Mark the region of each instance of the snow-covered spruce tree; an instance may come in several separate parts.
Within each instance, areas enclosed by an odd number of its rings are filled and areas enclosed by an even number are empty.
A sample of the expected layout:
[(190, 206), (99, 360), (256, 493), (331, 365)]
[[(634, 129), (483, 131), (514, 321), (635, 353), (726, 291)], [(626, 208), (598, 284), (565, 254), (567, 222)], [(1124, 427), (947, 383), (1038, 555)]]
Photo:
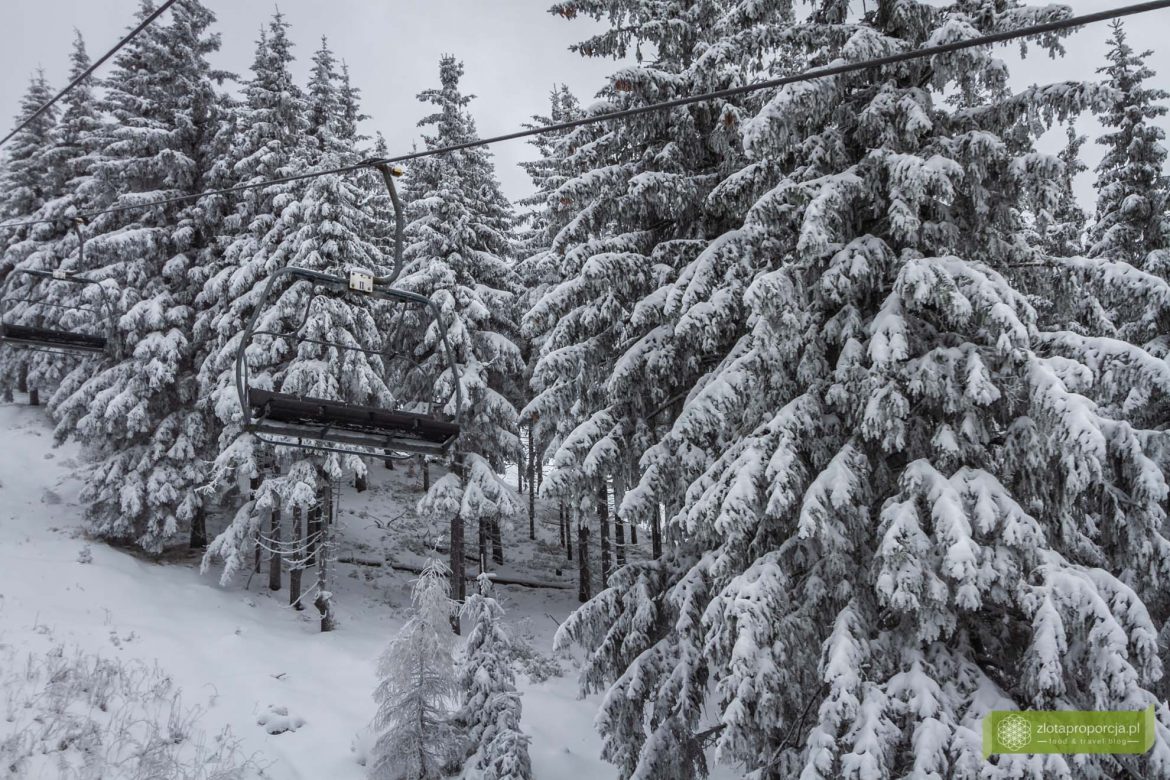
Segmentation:
[(430, 780), (441, 777), (453, 766), (458, 766), (463, 748), (461, 736), (451, 721), (450, 710), (458, 691), (453, 658), (453, 637), (447, 620), (454, 608), (449, 593), (447, 566), (432, 559), (426, 565), (412, 592), (412, 615), (383, 652), (378, 669), (379, 684), (373, 695), (379, 706), (372, 726), (377, 738), (369, 763), (368, 776), (373, 780)]
[[(343, 60), (339, 78), (338, 99), (340, 106), (340, 115), (338, 121), (338, 135), (344, 139), (354, 141), (363, 141), (368, 139), (359, 132), (359, 124), (370, 117), (361, 113), (360, 102), (360, 90), (352, 84), (348, 64)], [(369, 177), (373, 181), (377, 181), (377, 177)]]
[[(91, 79), (84, 79), (61, 99), (61, 114), (55, 130), (51, 147), (46, 151), (45, 161), (53, 178), (49, 190), (53, 196), (66, 198), (71, 202), (77, 198), (70, 185), (73, 180), (89, 173), (89, 155), (93, 150), (87, 146), (87, 141), (92, 139), (101, 126), (102, 118), (99, 113), (96, 99), (95, 82)], [(70, 65), (67, 80), (71, 83), (81, 77), (90, 66), (91, 62), (81, 32), (76, 32), (69, 58)]]
[(1070, 124), (1066, 129), (1067, 143), (1058, 155), (1061, 168), (1056, 180), (1058, 190), (1036, 214), (1025, 213), (1025, 235), (1029, 244), (1038, 248), (1034, 260), (1017, 264), (1010, 275), (1013, 285), (1028, 296), (1028, 301), (1036, 310), (1038, 320), (1043, 327), (1066, 328), (1080, 332), (1109, 332), (1112, 336), (1115, 330), (1095, 296), (1087, 295), (1083, 274), (1069, 271), (1067, 267), (1049, 262), (1048, 257), (1068, 258), (1082, 256), (1087, 215), (1078, 202), (1074, 186), (1074, 178), (1088, 168), (1080, 159), (1080, 150), (1087, 139)]
[[(6, 148), (0, 173), (0, 185), (3, 189), (0, 198), (0, 217), (5, 221), (17, 221), (30, 218), (44, 203), (52, 186), (53, 173), (45, 167), (46, 153), (51, 146), (57, 117), (57, 108), (52, 106), (14, 136)], [(23, 122), (52, 97), (53, 93), (42, 71), (38, 70), (30, 79), (29, 84), (21, 100), (20, 108), (14, 119), (15, 123)], [(27, 234), (27, 228), (10, 229), (5, 232), (15, 231), (15, 235)], [(6, 236), (6, 242), (12, 243), (11, 236)]]
[[(201, 291), (195, 329), (196, 338), (214, 347), (200, 367), (201, 402), (219, 432), (219, 449), (231, 451), (231, 472), (217, 471), (217, 489), (234, 488), (237, 480), (256, 481), (261, 475), (262, 467), (271, 460), (270, 453), (250, 436), (240, 436), (241, 411), (234, 381), (234, 362), (242, 332), (253, 312), (268, 276), (288, 262), (281, 246), (293, 228), (289, 221), (282, 218), (284, 208), (294, 202), (300, 187), (295, 184), (283, 184), (243, 191), (229, 206), (232, 211), (225, 219), (222, 252)], [(244, 88), (244, 101), (223, 131), (233, 133), (236, 142), (221, 161), (216, 173), (226, 186), (283, 177), (303, 171), (301, 152), (305, 125), (303, 95), (289, 71), (294, 58), (287, 23), (278, 12), (261, 31), (249, 79)], [(253, 506), (245, 506), (243, 515), (229, 529), (230, 535), (217, 539), (205, 559), (205, 564), (216, 554), (225, 556), (224, 580), (230, 579), (257, 536), (249, 524), (260, 520)]]
[[(1137, 589), (1166, 588), (1170, 551), (1165, 535), (1163, 472), (1142, 452), (1147, 433), (1108, 415), (1086, 395), (1118, 381), (1164, 387), (1164, 365), (1121, 343), (1041, 331), (1033, 311), (1000, 270), (1036, 254), (1019, 240), (1022, 212), (1049, 208), (1058, 161), (1032, 148), (1037, 118), (1061, 122), (1101, 93), (1076, 82), (1009, 91), (1003, 63), (986, 50), (971, 50), (890, 68), (790, 85), (773, 94), (762, 111), (738, 125), (751, 163), (724, 184), (743, 183), (769, 164), (778, 178), (765, 192), (754, 191), (742, 225), (716, 241), (720, 253), (753, 275), (744, 297), (748, 326), (735, 348), (690, 397), (668, 435), (673, 452), (694, 453), (721, 436), (727, 447), (686, 489), (684, 506), (671, 518), (664, 558), (621, 569), (606, 590), (563, 624), (557, 644), (578, 641), (591, 650), (583, 687), (607, 691), (597, 723), (622, 778), (700, 776), (705, 770), (704, 739), (713, 739), (716, 757), (758, 778), (1010, 777), (1097, 778), (1170, 774), (1170, 710), (1150, 692), (1163, 674), (1154, 622)], [(775, 39), (797, 45), (808, 65), (859, 60), (1065, 16), (1067, 8), (966, 2), (944, 7), (899, 0), (854, 20), (844, 2), (823, 2)], [(1159, 741), (1147, 756), (995, 756), (981, 755), (980, 719), (992, 708), (1142, 709), (1157, 706)], [(667, 461), (646, 455), (641, 490), (653, 491)], [(700, 293), (681, 317), (710, 301)]]
[(1164, 146), (1165, 132), (1156, 122), (1168, 112), (1162, 103), (1170, 93), (1145, 85), (1156, 75), (1143, 61), (1153, 52), (1135, 52), (1128, 43), (1122, 23), (1118, 20), (1113, 23), (1108, 56), (1109, 64), (1098, 69), (1115, 93), (1099, 119), (1108, 131), (1097, 140), (1105, 149), (1105, 155), (1096, 170), (1097, 210), (1089, 237), (1089, 256), (1124, 261), (1144, 271), (1170, 279), (1170, 180), (1164, 171), (1167, 153)]
[[(1108, 130), (1098, 141), (1106, 152), (1096, 171), (1097, 209), (1089, 235), (1089, 256), (1095, 260), (1091, 272), (1100, 300), (1097, 333), (1121, 338), (1144, 346), (1147, 351), (1164, 360), (1170, 356), (1170, 254), (1170, 178), (1166, 174), (1165, 130), (1157, 123), (1167, 115), (1167, 91), (1146, 86), (1156, 75), (1144, 62), (1151, 52), (1135, 52), (1128, 42), (1120, 20), (1113, 23), (1107, 65), (1099, 69), (1114, 92), (1108, 106), (1097, 118)], [(1165, 390), (1151, 397), (1147, 387), (1140, 385), (1130, 388), (1120, 386), (1114, 398), (1132, 418), (1163, 430), (1170, 415), (1170, 397)], [(1159, 598), (1164, 624), (1162, 635), (1162, 663), (1170, 663), (1170, 595), (1151, 589)], [(1164, 469), (1170, 468), (1170, 447), (1164, 443), (1154, 449)], [(1170, 692), (1170, 679), (1163, 681), (1163, 694)]]
[[(722, 193), (714, 189), (724, 176), (744, 166), (736, 129), (745, 109), (760, 97), (741, 102), (723, 101), (631, 118), (568, 136), (566, 152), (577, 174), (558, 189), (557, 202), (566, 219), (551, 248), (561, 261), (561, 279), (525, 317), (526, 334), (543, 339), (532, 385), (537, 394), (524, 413), (561, 420), (562, 435), (543, 490), (567, 498), (579, 532), (579, 562), (587, 563), (588, 528), (597, 514), (601, 531), (602, 579), (608, 574), (606, 523), (600, 518), (607, 479), (612, 476), (616, 492), (636, 479), (638, 463), (708, 366), (731, 348), (742, 312), (742, 290), (750, 280), (732, 254), (720, 253), (710, 242), (734, 225), (735, 204), (774, 174), (769, 165), (758, 165)], [(722, 3), (702, 0), (670, 8), (670, 24), (663, 24), (663, 5), (639, 0), (600, 0), (554, 5), (553, 12), (570, 18), (583, 15), (611, 22), (612, 28), (576, 46), (586, 56), (621, 56), (647, 45), (656, 51), (655, 61), (619, 70), (590, 112), (612, 111), (731, 86), (786, 67), (787, 55), (770, 37), (784, 15), (783, 3), (738, 7), (724, 15)], [(660, 555), (659, 500), (648, 499), (635, 508), (627, 503), (620, 516), (651, 527), (652, 554)], [(677, 317), (689, 284), (709, 294), (703, 316)], [(685, 482), (660, 489), (660, 502), (676, 508)], [(686, 276), (706, 249), (709, 258), (699, 279)], [(590, 594), (589, 572), (580, 571), (582, 597)]]
[[(395, 397), (386, 384), (386, 370), (378, 355), (332, 347), (329, 343), (376, 351), (383, 343), (376, 307), (357, 300), (318, 296), (309, 281), (296, 280), (277, 289), (260, 319), (256, 330), (280, 333), (296, 332), (309, 341), (260, 335), (247, 349), (251, 386), (303, 396), (378, 406), (393, 406)], [(221, 329), (250, 316), (268, 273), (290, 265), (340, 275), (353, 266), (385, 273), (383, 255), (369, 238), (377, 230), (373, 217), (362, 208), (365, 190), (352, 176), (332, 175), (309, 179), (297, 192), (279, 191), (271, 193), (278, 212), (248, 265), (241, 268), (239, 282), (244, 297), (235, 300)], [(262, 517), (278, 508), (291, 514), (293, 525), (293, 567), (304, 567), (309, 551), (315, 552), (320, 576), (327, 559), (328, 529), (323, 525), (311, 539), (300, 527), (330, 483), (339, 481), (347, 471), (364, 474), (366, 466), (360, 457), (316, 454), (277, 448), (277, 469), (285, 474), (267, 477), (259, 488), (256, 502), (245, 506), (208, 551), (226, 558), (225, 580), (241, 565)], [(334, 168), (358, 160), (360, 153), (344, 135), (344, 115), (332, 53), (324, 42), (316, 54), (307, 96), (304, 144), (292, 155), (290, 166)], [(228, 445), (217, 461), (217, 477), (222, 480), (256, 475), (257, 442), (245, 433)], [(319, 580), (316, 593), (324, 631), (333, 627), (328, 588)], [(228, 338), (219, 356), (228, 369), (238, 347), (238, 339)], [(221, 409), (233, 415), (229, 380), (221, 379)], [(286, 149), (291, 138), (278, 140), (278, 149)], [(289, 596), (300, 605), (300, 594), (294, 590)], [(271, 29), (270, 46), (277, 33)]]
[[(517, 328), (512, 318), (517, 279), (511, 266), (513, 218), (510, 205), (501, 193), (489, 152), (482, 149), (468, 149), (420, 160), (407, 171), (406, 271), (399, 282), (400, 286), (431, 298), (441, 311), (458, 365), (462, 394), (462, 429), (454, 471), (435, 482), (420, 503), (420, 511), (451, 526), (452, 597), (461, 602), (466, 593), (463, 577), (464, 527), (478, 527), (480, 558), (488, 556), (489, 541), (521, 511), (496, 473), (519, 454), (518, 419), (515, 403), (523, 370), (522, 355), (513, 338)], [(439, 65), (440, 87), (421, 91), (419, 100), (436, 108), (418, 124), (434, 129), (423, 137), (427, 148), (434, 149), (476, 138), (475, 125), (465, 108), (471, 99), (458, 89), (463, 66), (450, 56), (443, 56)], [(408, 311), (395, 335), (394, 352), (413, 354), (426, 373), (439, 378), (438, 391), (449, 400), (444, 411), (453, 416), (456, 396), (436, 329), (425, 310)], [(501, 557), (503, 551), (494, 545), (493, 557)]]
[[(89, 269), (88, 258), (80, 258), (78, 238), (72, 228), (73, 215), (84, 205), (84, 197), (73, 190), (89, 174), (91, 143), (101, 124), (96, 102), (93, 81), (86, 79), (62, 98), (62, 112), (49, 147), (44, 153), (44, 164), (51, 177), (46, 201), (36, 216), (54, 221), (37, 229), (40, 245), (37, 266), (46, 269), (60, 269), (83, 273)], [(92, 370), (95, 357), (72, 357), (42, 352), (29, 352), (26, 358), (28, 362), (28, 384), (31, 389), (49, 390), (48, 407), (52, 414), (62, 399), (68, 397)], [(102, 332), (107, 324), (88, 312), (60, 307), (78, 305), (84, 308), (102, 310), (93, 290), (65, 284), (45, 284), (40, 291), (50, 305), (41, 309), (42, 324), (50, 328)], [(89, 68), (90, 62), (81, 34), (77, 33), (70, 56), (69, 83), (78, 78)], [(9, 374), (8, 369), (0, 365), (0, 374)]]
[[(0, 170), (0, 223), (24, 221), (39, 217), (46, 201), (53, 197), (56, 177), (49, 165), (49, 153), (54, 141), (57, 109), (50, 108), (15, 135), (6, 149)], [(5, 283), (14, 269), (40, 269), (46, 265), (47, 258), (43, 251), (54, 235), (52, 228), (37, 225), (0, 229), (0, 283)], [(0, 353), (0, 374), (4, 396), (10, 399), (14, 389), (27, 390), (31, 352), (3, 349)], [(14, 121), (23, 122), (53, 96), (42, 70), (38, 70), (31, 78)], [(7, 313), (9, 321), (41, 322), (49, 309), (16, 303)], [(9, 290), (14, 298), (27, 298), (35, 281), (16, 276)]]
[[(76, 211), (86, 200), (74, 188), (88, 173), (92, 141), (100, 125), (92, 81), (86, 79), (61, 100), (61, 117), (43, 143), (35, 166), (44, 172), (39, 186), (41, 206), (27, 217), (50, 221), (27, 230), (25, 239), (7, 246), (5, 267), (19, 266), (25, 269), (85, 272), (89, 267), (81, 263), (74, 225)], [(92, 370), (93, 357), (79, 357), (45, 352), (0, 349), (0, 380), (9, 394), (13, 386), (26, 386), (32, 399), (48, 390), (48, 409), (53, 414), (60, 399), (68, 396)], [(102, 332), (107, 324), (82, 309), (101, 310), (102, 306), (94, 289), (17, 277), (12, 280), (14, 296), (42, 301), (44, 305), (23, 305), (9, 312), (9, 316), (26, 319), (45, 328)], [(81, 76), (90, 64), (81, 35), (77, 33), (70, 56), (69, 82)], [(39, 119), (29, 130), (38, 129)], [(24, 164), (30, 167), (34, 161), (26, 160)], [(14, 194), (26, 191), (16, 187)]]
[(470, 627), (458, 673), (458, 684), (461, 691), (462, 705), (453, 720), (464, 729), (468, 750), (462, 777), (470, 780), (530, 780), (532, 773), (527, 747), (530, 739), (520, 730), (521, 705), (512, 667), (512, 643), (501, 623), (503, 611), (491, 593), (491, 576), (483, 572), (478, 578), (478, 592), (469, 596), (461, 610)]
[[(1076, 263), (1072, 271), (1087, 279), (1091, 295), (1080, 294), (1089, 309), (1087, 332), (1139, 344), (1161, 359), (1170, 354), (1170, 286), (1170, 179), (1163, 171), (1168, 153), (1162, 145), (1166, 133), (1155, 123), (1167, 113), (1162, 103), (1170, 94), (1144, 85), (1155, 75), (1143, 62), (1146, 55), (1133, 52), (1119, 23), (1114, 25), (1108, 56), (1109, 64), (1100, 69), (1113, 92), (1099, 120), (1110, 131), (1097, 140), (1105, 147), (1105, 155), (1097, 169), (1098, 200), (1095, 221), (1088, 232), (1089, 260)], [(1121, 403), (1128, 413), (1151, 425), (1163, 427), (1170, 411), (1164, 392), (1161, 398), (1150, 398), (1144, 387), (1121, 390)]]
[[(90, 531), (102, 537), (132, 541), (155, 553), (198, 522), (202, 502), (194, 489), (206, 480), (200, 453), (207, 433), (195, 406), (198, 393), (191, 333), (196, 286), (190, 279), (217, 227), (198, 203), (188, 202), (104, 214), (93, 222), (87, 248), (95, 276), (114, 290), (118, 312), (117, 335), (123, 346), (123, 359), (106, 364), (60, 404), (59, 434), (77, 433), (89, 457), (84, 494)], [(225, 76), (213, 70), (206, 58), (219, 47), (219, 36), (208, 32), (215, 16), (197, 0), (184, 0), (171, 8), (169, 24), (153, 24), (118, 53), (100, 105), (113, 119), (82, 142), (93, 144), (90, 175), (77, 186), (88, 208), (121, 206), (203, 190), (203, 178), (211, 166), (210, 147), (218, 120), (218, 100), (213, 83)], [(138, 16), (149, 14), (152, 5), (144, 2)]]
[(1043, 219), (1044, 240), (1043, 247), (1046, 254), (1061, 257), (1077, 256), (1083, 253), (1083, 237), (1087, 221), (1087, 214), (1077, 201), (1074, 182), (1076, 176), (1088, 169), (1080, 158), (1080, 151), (1086, 140), (1086, 136), (1078, 134), (1071, 124), (1066, 131), (1067, 143), (1058, 155), (1062, 168), (1059, 197), (1055, 208)]
[[(555, 285), (561, 282), (559, 257), (550, 250), (555, 237), (564, 224), (563, 211), (556, 192), (568, 179), (573, 172), (568, 163), (563, 142), (569, 131), (557, 131), (536, 136), (530, 141), (540, 154), (537, 160), (520, 163), (530, 178), (535, 191), (518, 203), (526, 209), (516, 243), (517, 254), (521, 259), (516, 268), (524, 292), (517, 297), (518, 321)], [(546, 453), (556, 440), (558, 420), (541, 417), (534, 412), (521, 420), (529, 428), (530, 446), (529, 480), (535, 479), (533, 471), (546, 460)], [(532, 127), (546, 127), (575, 119), (581, 115), (579, 103), (567, 86), (561, 85), (549, 92), (549, 115), (533, 117)], [(535, 338), (523, 338), (521, 342), (525, 360), (524, 386), (531, 387), (533, 373), (541, 351), (542, 334), (534, 334)], [(529, 498), (530, 522), (534, 523), (536, 486), (531, 483)]]

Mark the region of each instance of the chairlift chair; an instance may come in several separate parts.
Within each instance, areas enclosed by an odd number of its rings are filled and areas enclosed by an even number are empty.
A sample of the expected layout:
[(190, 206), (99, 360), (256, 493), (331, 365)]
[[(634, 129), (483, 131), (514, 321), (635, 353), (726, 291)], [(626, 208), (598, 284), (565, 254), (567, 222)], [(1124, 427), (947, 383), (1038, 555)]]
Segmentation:
[[(111, 354), (114, 342), (115, 321), (113, 305), (108, 298), (106, 289), (99, 281), (61, 269), (51, 271), (17, 268), (10, 273), (0, 296), (0, 343), (15, 348), (47, 352), (55, 354)], [(62, 284), (97, 287), (100, 308), (55, 302), (35, 295), (50, 284)], [(88, 329), (62, 327), (45, 327), (45, 309), (92, 315), (101, 326)], [(84, 252), (85, 244), (81, 221), (77, 220), (73, 226), (79, 240), (79, 263), (84, 267)], [(14, 288), (15, 280), (32, 280), (25, 294)], [(36, 313), (31, 317), (25, 316), (31, 311)]]
[[(269, 276), (239, 344), (235, 359), (236, 385), (243, 417), (243, 428), (264, 443), (316, 451), (379, 457), (410, 457), (410, 453), (437, 456), (447, 453), (460, 435), (462, 399), (458, 366), (438, 307), (427, 297), (392, 286), (401, 272), (404, 223), (401, 205), (392, 177), (401, 175), (401, 170), (372, 160), (369, 165), (379, 170), (389, 191), (396, 217), (395, 264), (392, 274), (379, 277), (364, 269), (349, 269), (345, 277), (293, 266), (280, 269)], [(379, 350), (303, 337), (301, 333), (317, 297), (351, 297), (381, 300), (425, 310), (438, 328), (443, 357), (454, 386), (455, 412), (453, 419), (445, 419), (434, 395), (435, 377), (430, 383), (431, 397), (425, 401), (427, 412), (359, 405), (336, 400), (296, 395), (250, 386), (246, 350), (259, 336), (281, 338), (374, 355), (383, 355)], [(283, 333), (256, 329), (280, 280), (308, 281), (314, 289), (298, 327)]]

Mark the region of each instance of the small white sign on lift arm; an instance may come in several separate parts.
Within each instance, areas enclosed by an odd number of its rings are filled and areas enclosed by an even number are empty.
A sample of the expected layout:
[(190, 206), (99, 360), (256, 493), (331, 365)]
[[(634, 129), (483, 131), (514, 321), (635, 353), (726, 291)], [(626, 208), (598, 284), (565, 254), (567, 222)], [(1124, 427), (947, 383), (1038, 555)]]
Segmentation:
[(369, 293), (373, 293), (373, 286), (374, 278), (373, 273), (365, 269), (349, 269), (349, 289), (353, 291)]

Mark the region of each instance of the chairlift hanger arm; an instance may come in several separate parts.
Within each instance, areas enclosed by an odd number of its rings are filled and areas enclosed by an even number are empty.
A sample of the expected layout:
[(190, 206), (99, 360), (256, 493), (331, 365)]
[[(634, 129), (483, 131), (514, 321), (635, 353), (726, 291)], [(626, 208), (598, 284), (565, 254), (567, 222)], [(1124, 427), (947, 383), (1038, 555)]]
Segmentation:
[(403, 174), (402, 168), (396, 165), (392, 165), (385, 161), (373, 159), (364, 163), (378, 170), (382, 177), (389, 194), (395, 213), (395, 221), (394, 266), (390, 275), (374, 278), (375, 283), (383, 285), (393, 285), (400, 275), (403, 268), (403, 248), (405, 240), (405, 223), (402, 205), (393, 179)]
[(403, 249), (405, 241), (405, 221), (402, 204), (393, 179), (403, 174), (403, 168), (384, 160), (373, 159), (366, 162), (379, 171), (387, 188), (395, 213), (395, 261), (392, 273), (388, 276), (374, 278), (375, 285), (386, 288), (379, 291), (388, 297), (419, 303), (427, 308), (438, 327), (440, 338), (448, 366), (451, 371), (456, 404), (454, 419), (457, 424), (462, 424), (463, 401), (460, 372), (441, 311), (430, 297), (392, 288), (403, 271)]
[(70, 271), (60, 270), (51, 271), (42, 269), (14, 269), (14, 273), (20, 273), (25, 275), (45, 279), (72, 282), (83, 284), (100, 284), (99, 282), (77, 275)]
[[(261, 297), (262, 301), (268, 299), (276, 281), (283, 276), (290, 276), (318, 284), (334, 292), (345, 292), (350, 290), (347, 280), (339, 276), (315, 270), (292, 266), (286, 266), (273, 273), (266, 284)], [(363, 294), (382, 299), (395, 299), (419, 304), (433, 306), (433, 302), (428, 297), (412, 292), (387, 286), (389, 283), (383, 280), (391, 277), (376, 277), (374, 282), (378, 285), (373, 292)], [(252, 316), (258, 325), (257, 313), (262, 310), (258, 309)], [(438, 313), (437, 306), (432, 313)]]

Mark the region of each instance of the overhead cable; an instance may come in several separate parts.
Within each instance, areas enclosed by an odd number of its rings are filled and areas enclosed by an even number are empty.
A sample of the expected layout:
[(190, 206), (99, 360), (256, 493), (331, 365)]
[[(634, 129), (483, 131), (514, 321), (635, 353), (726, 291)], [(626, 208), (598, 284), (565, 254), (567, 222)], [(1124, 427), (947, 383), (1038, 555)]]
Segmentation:
[[(390, 157), (369, 159), (355, 164), (252, 182), (231, 187), (118, 206), (77, 214), (77, 218), (87, 220), (100, 215), (185, 202), (325, 176), (342, 174), (373, 167), (398, 163), (591, 125), (621, 120), (631, 117), (819, 79), (843, 75), (994, 44), (1066, 30), (1099, 22), (1170, 8), (1170, 0), (1153, 0), (1108, 10), (1081, 15), (856, 62), (841, 63), (786, 76), (611, 112), (595, 114), (564, 122), (537, 126), (514, 132)], [(56, 222), (50, 219), (35, 219), (1, 224), (0, 229)]]

